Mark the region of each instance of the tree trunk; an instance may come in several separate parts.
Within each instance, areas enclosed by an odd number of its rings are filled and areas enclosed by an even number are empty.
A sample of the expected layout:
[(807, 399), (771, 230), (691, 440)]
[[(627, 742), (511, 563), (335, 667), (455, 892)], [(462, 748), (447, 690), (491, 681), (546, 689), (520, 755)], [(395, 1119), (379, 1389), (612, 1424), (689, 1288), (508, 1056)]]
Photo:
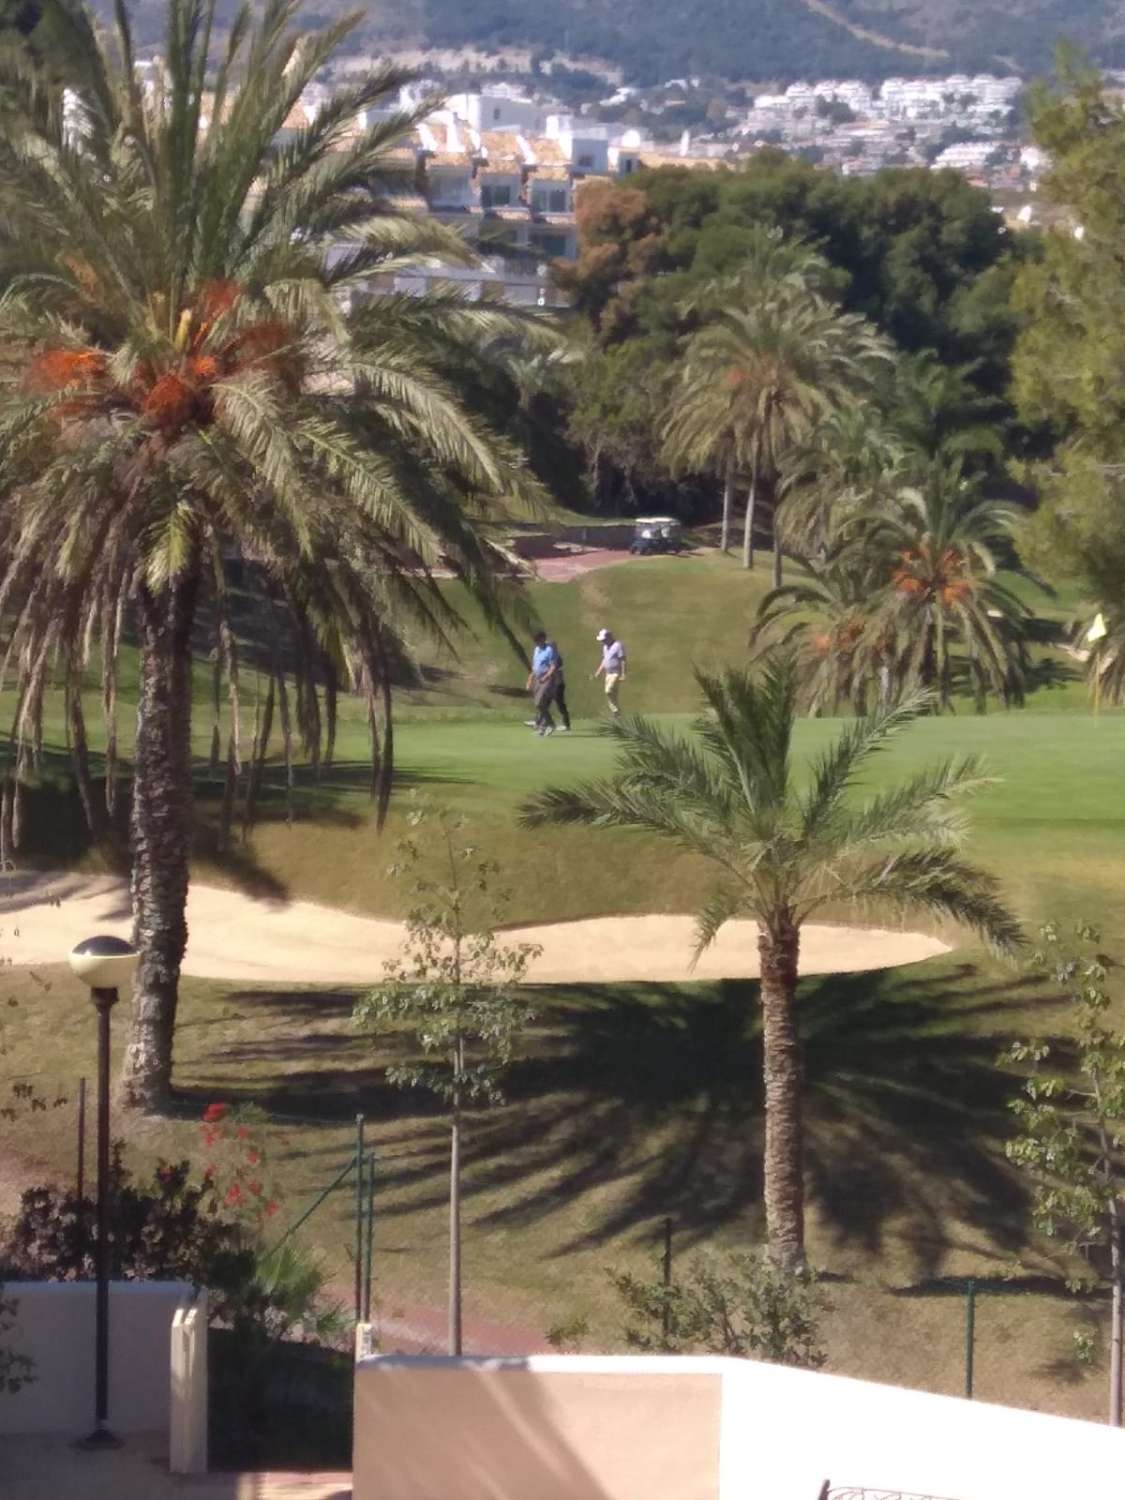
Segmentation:
[(140, 662), (138, 707), (131, 817), (132, 889), (135, 943), (141, 954), (135, 982), (132, 1029), (124, 1060), (123, 1093), (125, 1106), (152, 1112), (165, 1108), (170, 1098), (174, 1032), (180, 970), (187, 939), (186, 907), (192, 812), (190, 731), (191, 717), (191, 634), (197, 591), (197, 575), (194, 567), (156, 596), (142, 586), (137, 598), (137, 626)]
[(782, 571), (782, 553), (781, 542), (777, 527), (777, 521), (775, 513), (773, 543), (773, 568), (772, 585), (774, 589), (782, 587), (783, 578)]
[(732, 476), (728, 474), (725, 480), (723, 492), (721, 530), (720, 548), (724, 554), (729, 550), (731, 525), (731, 516), (733, 501), (733, 485)]
[(785, 913), (759, 933), (765, 1100), (764, 1195), (770, 1253), (780, 1265), (799, 1266), (804, 1262), (803, 1116), (803, 1068), (796, 1023), (795, 1005), (800, 931)]
[(754, 560), (754, 542), (753, 533), (756, 490), (756, 479), (751, 482), (748, 494), (744, 523), (742, 560), (744, 568), (752, 569)]
[(90, 765), (88, 742), (80, 693), (80, 684), (76, 677), (72, 677), (68, 689), (68, 712), (71, 741), (71, 752), (76, 784), (90, 837), (97, 844), (101, 836), (100, 818), (98, 814)]

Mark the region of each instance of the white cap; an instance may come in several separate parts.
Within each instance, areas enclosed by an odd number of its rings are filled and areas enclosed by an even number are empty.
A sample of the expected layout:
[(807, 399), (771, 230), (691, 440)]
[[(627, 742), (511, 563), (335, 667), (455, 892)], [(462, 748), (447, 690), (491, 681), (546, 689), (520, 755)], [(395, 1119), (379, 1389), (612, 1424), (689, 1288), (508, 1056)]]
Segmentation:
[(597, 642), (602, 643), (608, 639), (609, 635), (609, 631), (603, 628), (597, 634), (596, 638)]

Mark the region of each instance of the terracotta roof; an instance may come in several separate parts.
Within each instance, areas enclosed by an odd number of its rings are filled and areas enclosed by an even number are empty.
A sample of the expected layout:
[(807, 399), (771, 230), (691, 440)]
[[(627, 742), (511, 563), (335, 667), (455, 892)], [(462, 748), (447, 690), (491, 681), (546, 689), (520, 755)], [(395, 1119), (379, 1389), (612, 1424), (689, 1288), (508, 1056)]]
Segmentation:
[(536, 163), (540, 166), (553, 166), (566, 167), (569, 163), (557, 140), (543, 137), (536, 137), (529, 142), (535, 157)]
[(643, 166), (650, 168), (677, 167), (715, 171), (729, 165), (724, 159), (682, 156), (675, 152), (663, 153), (648, 151), (642, 151), (637, 154)]
[(490, 131), (481, 133), (481, 145), (487, 156), (488, 166), (496, 170), (520, 170), (525, 163), (515, 136), (507, 133)]

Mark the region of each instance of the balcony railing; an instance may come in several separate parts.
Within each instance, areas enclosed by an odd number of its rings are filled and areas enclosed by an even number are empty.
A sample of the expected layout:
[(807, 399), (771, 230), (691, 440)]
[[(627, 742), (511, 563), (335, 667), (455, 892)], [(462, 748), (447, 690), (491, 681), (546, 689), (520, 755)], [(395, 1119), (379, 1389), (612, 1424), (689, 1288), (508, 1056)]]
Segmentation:
[(826, 1480), (816, 1500), (951, 1500), (951, 1497), (940, 1497), (895, 1489), (846, 1485), (834, 1486)]

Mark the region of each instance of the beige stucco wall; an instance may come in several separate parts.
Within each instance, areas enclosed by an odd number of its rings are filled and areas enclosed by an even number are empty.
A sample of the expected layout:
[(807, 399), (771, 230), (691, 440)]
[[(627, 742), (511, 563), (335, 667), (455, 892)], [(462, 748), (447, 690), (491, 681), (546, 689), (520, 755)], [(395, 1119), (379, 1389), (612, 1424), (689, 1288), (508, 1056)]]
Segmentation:
[(661, 1372), (624, 1373), (610, 1360), (585, 1359), (573, 1366), (546, 1360), (365, 1360), (357, 1368), (355, 1421), (354, 1500), (656, 1500), (718, 1500), (722, 1375), (677, 1369), (671, 1360)]
[(549, 1356), (512, 1360), (362, 1358), (356, 1372), (355, 1500), (814, 1500), (826, 1479), (834, 1487), (978, 1500), (1112, 1500), (1125, 1496), (1125, 1430), (801, 1370), (722, 1358)]
[[(5, 1293), (18, 1303), (15, 1325), (6, 1340), (10, 1347), (33, 1358), (36, 1380), (15, 1394), (4, 1394), (0, 1401), (0, 1434), (55, 1433), (81, 1437), (92, 1428), (94, 1416), (94, 1333), (95, 1287), (93, 1283), (35, 1283), (8, 1283)], [(127, 1282), (110, 1284), (110, 1364), (109, 1421), (115, 1432), (167, 1432), (169, 1423), (171, 1327), (176, 1308), (191, 1297), (192, 1289), (182, 1282)]]

